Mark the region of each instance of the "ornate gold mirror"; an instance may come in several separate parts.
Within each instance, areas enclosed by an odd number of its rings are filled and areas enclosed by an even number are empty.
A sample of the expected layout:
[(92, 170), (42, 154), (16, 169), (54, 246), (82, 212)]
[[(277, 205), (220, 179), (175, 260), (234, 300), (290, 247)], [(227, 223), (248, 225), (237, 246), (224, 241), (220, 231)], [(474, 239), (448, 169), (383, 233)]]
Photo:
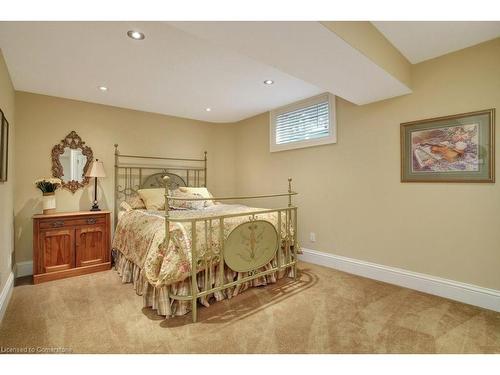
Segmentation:
[(53, 176), (62, 179), (62, 187), (68, 189), (73, 193), (80, 188), (82, 188), (89, 182), (90, 178), (84, 175), (93, 159), (93, 153), (90, 147), (86, 146), (85, 144), (75, 131), (71, 131), (60, 143), (55, 145), (52, 150), (52, 172)]

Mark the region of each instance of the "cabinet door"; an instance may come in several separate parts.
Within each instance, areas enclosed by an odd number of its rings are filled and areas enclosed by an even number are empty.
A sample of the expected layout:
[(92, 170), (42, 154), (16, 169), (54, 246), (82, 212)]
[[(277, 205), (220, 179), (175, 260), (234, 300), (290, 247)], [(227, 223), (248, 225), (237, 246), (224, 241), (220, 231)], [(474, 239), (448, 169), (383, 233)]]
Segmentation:
[(41, 256), (38, 266), (38, 273), (46, 273), (64, 270), (72, 268), (75, 266), (74, 246), (74, 228), (69, 228), (67, 229), (63, 228), (62, 229), (52, 230), (44, 230), (40, 231), (39, 240), (39, 253)]
[(106, 248), (107, 244), (106, 237), (106, 225), (93, 225), (91, 226), (84, 226), (77, 228), (75, 232), (76, 240), (76, 267), (80, 267), (103, 263), (108, 261), (107, 256), (108, 252)]

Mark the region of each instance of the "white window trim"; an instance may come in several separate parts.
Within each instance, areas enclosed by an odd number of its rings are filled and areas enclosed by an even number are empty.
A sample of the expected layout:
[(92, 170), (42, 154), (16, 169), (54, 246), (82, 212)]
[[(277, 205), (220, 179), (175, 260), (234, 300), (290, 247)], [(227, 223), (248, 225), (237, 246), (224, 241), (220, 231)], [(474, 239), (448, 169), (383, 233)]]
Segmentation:
[[(320, 95), (297, 102), (270, 111), (270, 127), (270, 152), (275, 152), (316, 146), (328, 144), (332, 144), (337, 142), (336, 116), (335, 107), (335, 96), (329, 93), (325, 93)], [(277, 116), (283, 113), (320, 103), (325, 101), (325, 99), (328, 99), (329, 107), (329, 135), (327, 136), (315, 139), (292, 142), (283, 144), (276, 144), (276, 120)]]

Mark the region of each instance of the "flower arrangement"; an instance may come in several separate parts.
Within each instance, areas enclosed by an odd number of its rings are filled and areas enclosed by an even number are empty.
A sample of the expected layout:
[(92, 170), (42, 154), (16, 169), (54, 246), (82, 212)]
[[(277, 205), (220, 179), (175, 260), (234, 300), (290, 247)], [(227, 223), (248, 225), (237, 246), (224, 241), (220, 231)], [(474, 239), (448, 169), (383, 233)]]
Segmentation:
[(40, 178), (42, 179), (37, 179), (35, 182), (35, 186), (42, 191), (42, 193), (46, 194), (47, 193), (54, 193), (57, 189), (57, 188), (61, 186), (62, 182), (59, 178)]

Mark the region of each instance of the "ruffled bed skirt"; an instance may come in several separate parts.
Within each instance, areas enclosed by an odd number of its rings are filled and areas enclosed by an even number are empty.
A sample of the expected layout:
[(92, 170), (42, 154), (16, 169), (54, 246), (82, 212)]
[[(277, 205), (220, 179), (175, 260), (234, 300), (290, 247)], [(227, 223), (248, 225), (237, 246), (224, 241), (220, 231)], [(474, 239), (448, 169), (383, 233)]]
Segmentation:
[[(171, 295), (184, 296), (190, 295), (191, 281), (190, 277), (180, 282), (167, 286), (155, 287), (146, 280), (143, 274), (143, 270), (136, 264), (129, 260), (117, 249), (113, 249), (113, 255), (115, 268), (123, 283), (132, 283), (136, 294), (143, 297), (143, 306), (152, 308), (159, 314), (167, 317), (184, 315), (191, 311), (191, 301), (181, 301), (170, 298)], [(248, 282), (209, 295), (198, 299), (201, 304), (208, 307), (213, 300), (218, 301), (231, 298), (251, 287), (263, 286), (274, 283), (285, 276), (293, 277), (294, 269), (290, 268), (264, 276)], [(235, 272), (226, 267), (224, 271), (226, 282), (235, 281), (248, 276), (248, 274)], [(205, 277), (205, 271), (203, 270), (197, 273), (197, 283), (200, 291), (204, 291)], [(210, 280), (209, 288), (216, 286), (216, 280)], [(263, 269), (269, 269), (273, 265), (270, 263)], [(212, 271), (212, 275), (217, 274)]]

